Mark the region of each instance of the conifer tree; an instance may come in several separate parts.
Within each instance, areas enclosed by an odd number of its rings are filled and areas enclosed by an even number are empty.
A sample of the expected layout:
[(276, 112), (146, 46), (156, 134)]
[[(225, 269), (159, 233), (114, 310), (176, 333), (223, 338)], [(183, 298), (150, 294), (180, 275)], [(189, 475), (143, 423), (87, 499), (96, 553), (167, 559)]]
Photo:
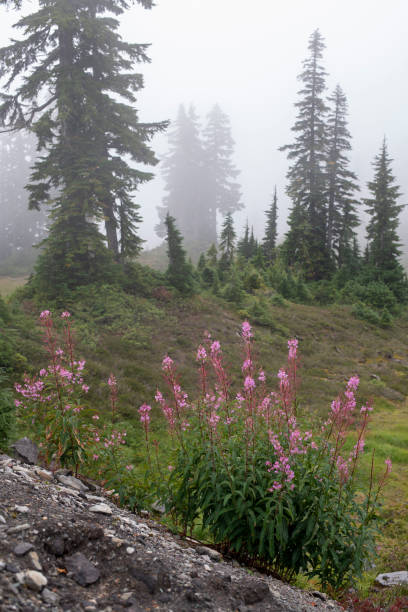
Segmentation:
[(169, 134), (169, 152), (165, 157), (162, 164), (166, 184), (165, 189), (167, 193), (163, 200), (163, 205), (158, 208), (160, 223), (156, 226), (156, 231), (160, 237), (165, 235), (164, 221), (168, 213), (174, 217), (181, 232), (185, 238), (187, 251), (192, 252), (192, 244), (198, 251), (204, 251), (215, 241), (213, 237), (209, 236), (205, 230), (208, 226), (208, 211), (205, 203), (204, 190), (204, 156), (202, 143), (200, 137), (200, 129), (197, 116), (194, 107), (190, 106), (188, 113), (181, 104), (173, 129)]
[(383, 281), (393, 289), (402, 284), (404, 275), (399, 259), (401, 252), (397, 230), (399, 223), (399, 215), (403, 208), (404, 204), (398, 204), (398, 200), (401, 194), (399, 186), (396, 185), (391, 166), (393, 160), (389, 156), (385, 137), (379, 153), (375, 158), (373, 165), (374, 169), (374, 179), (367, 184), (372, 196), (364, 199), (370, 219), (367, 228), (367, 252), (369, 264), (374, 268), (377, 278)]
[(217, 103), (208, 114), (206, 127), (203, 132), (204, 162), (205, 168), (205, 179), (206, 209), (208, 213), (205, 222), (211, 224), (204, 230), (215, 243), (217, 234), (216, 222), (217, 211), (223, 215), (240, 210), (243, 206), (241, 200), (240, 186), (235, 180), (239, 174), (232, 160), (234, 149), (234, 141), (231, 135), (231, 129), (228, 116), (221, 109)]
[(332, 259), (336, 259), (336, 264), (340, 267), (350, 260), (353, 249), (353, 241), (356, 235), (355, 230), (359, 223), (356, 208), (358, 202), (355, 198), (355, 192), (359, 189), (356, 176), (349, 168), (349, 162), (347, 154), (351, 149), (350, 141), (351, 137), (347, 127), (347, 100), (339, 84), (329, 99), (332, 105), (327, 121), (328, 145), (327, 175), (328, 183), (327, 246)]
[(275, 257), (276, 244), (277, 236), (277, 190), (275, 185), (274, 194), (270, 208), (265, 212), (266, 216), (266, 221), (265, 234), (264, 239), (262, 245), (265, 259), (268, 263), (272, 263)]
[(247, 219), (244, 231), (244, 235), (242, 237), (238, 242), (237, 247), (237, 253), (242, 257), (249, 260), (250, 254), (250, 244), (249, 223)]
[(221, 248), (223, 262), (229, 265), (232, 263), (234, 255), (235, 247), (236, 233), (234, 227), (232, 213), (228, 212), (225, 217), (220, 238), (220, 250)]
[(287, 192), (292, 201), (292, 208), (289, 218), (289, 230), (286, 238), (284, 251), (289, 264), (303, 267), (308, 278), (317, 280), (327, 276), (328, 255), (326, 230), (327, 226), (326, 179), (325, 168), (327, 144), (325, 133), (325, 122), (327, 107), (324, 101), (325, 81), (326, 72), (320, 63), (325, 46), (320, 31), (316, 30), (310, 38), (308, 47), (310, 54), (303, 64), (303, 70), (299, 77), (303, 85), (299, 93), (301, 98), (295, 105), (298, 110), (298, 116), (292, 130), (295, 134), (295, 143), (283, 146), (280, 150), (288, 152), (288, 158), (293, 162), (287, 176), (289, 180)]
[[(60, 282), (72, 287), (103, 275), (108, 259), (104, 239), (98, 228), (98, 222), (105, 221), (108, 246), (116, 259), (137, 253), (141, 242), (134, 229), (140, 219), (132, 195), (140, 183), (151, 178), (151, 174), (133, 168), (126, 160), (151, 165), (157, 162), (147, 143), (156, 132), (164, 128), (166, 124), (142, 124), (132, 106), (143, 83), (141, 75), (133, 73), (133, 63), (148, 61), (145, 45), (125, 43), (118, 34), (119, 23), (117, 19), (130, 6), (126, 0), (39, 0), (39, 10), (20, 19), (16, 26), (23, 30), (24, 38), (0, 50), (0, 75), (8, 78), (7, 87), (14, 86), (14, 92), (1, 95), (0, 120), (9, 130), (29, 128), (37, 135), (41, 157), (36, 161), (28, 188), (30, 193), (30, 207), (37, 209), (52, 202), (52, 222), (38, 270), (39, 275), (50, 285)], [(146, 8), (151, 8), (152, 0), (136, 0)], [(15, 1), (15, 7), (20, 8), (22, 2)], [(4, 0), (1, 4), (12, 4)]]
[(183, 239), (180, 232), (176, 226), (176, 220), (168, 212), (165, 219), (166, 230), (167, 252), (169, 260), (167, 275), (170, 283), (183, 294), (189, 294), (193, 292), (194, 281), (193, 277), (192, 266), (186, 259), (186, 252), (183, 247)]

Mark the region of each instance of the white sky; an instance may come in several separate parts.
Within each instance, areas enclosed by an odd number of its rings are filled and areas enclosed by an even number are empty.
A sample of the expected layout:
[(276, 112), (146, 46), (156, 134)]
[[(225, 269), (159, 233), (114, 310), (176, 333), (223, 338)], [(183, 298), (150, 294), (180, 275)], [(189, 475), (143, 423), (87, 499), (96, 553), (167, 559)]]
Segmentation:
[[(243, 0), (159, 0), (151, 12), (134, 5), (122, 21), (122, 34), (130, 42), (147, 42), (152, 44), (150, 50), (151, 64), (137, 69), (145, 75), (145, 88), (139, 95), (138, 108), (141, 121), (156, 121), (174, 118), (180, 103), (194, 103), (202, 119), (217, 101), (230, 118), (236, 146), (235, 162), (241, 173), (240, 179), (246, 211), (236, 217), (239, 230), (248, 216), (259, 238), (263, 236), (264, 214), (276, 182), (280, 201), (280, 233), (284, 231), (288, 201), (285, 194), (287, 163), (285, 154), (278, 151), (278, 147), (292, 141), (291, 127), (295, 117), (294, 103), (300, 84), (297, 78), (306, 55), (308, 39), (312, 31), (318, 26), (326, 41), (324, 64), (328, 73), (329, 93), (339, 82), (349, 99), (350, 129), (353, 137), (352, 169), (358, 174), (364, 195), (366, 182), (372, 177), (371, 163), (380, 146), (384, 133), (388, 140), (390, 153), (394, 160), (394, 172), (408, 203), (407, 150), (408, 128), (408, 53), (407, 37), (408, 0)], [(156, 219), (156, 206), (162, 202), (163, 186), (158, 166), (155, 179), (140, 190), (138, 199), (144, 221), (140, 231), (150, 246), (159, 242), (153, 230)], [(0, 44), (6, 44), (9, 33), (8, 22), (16, 20), (16, 14), (8, 15), (1, 9)], [(159, 155), (167, 150), (167, 138), (159, 135), (152, 144)], [(407, 224), (400, 237), (408, 244), (408, 211)]]

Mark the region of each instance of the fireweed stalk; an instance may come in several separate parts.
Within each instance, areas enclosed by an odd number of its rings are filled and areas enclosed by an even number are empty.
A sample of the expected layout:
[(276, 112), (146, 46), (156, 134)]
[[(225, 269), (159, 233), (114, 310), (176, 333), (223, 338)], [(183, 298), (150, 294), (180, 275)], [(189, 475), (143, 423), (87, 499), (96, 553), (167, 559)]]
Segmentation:
[[(357, 502), (354, 483), (359, 461), (364, 449), (364, 437), (372, 407), (370, 403), (357, 410), (355, 395), (360, 380), (355, 375), (350, 379), (344, 392), (332, 403), (329, 416), (318, 433), (303, 427), (298, 423), (296, 391), (298, 384), (298, 340), (290, 339), (288, 343), (288, 366), (277, 373), (277, 389), (268, 390), (265, 372), (254, 363), (253, 332), (249, 322), (242, 323), (241, 336), (243, 344), (242, 389), (233, 397), (227, 372), (223, 364), (220, 343), (208, 335), (196, 354), (199, 373), (199, 393), (196, 401), (187, 398), (180, 386), (173, 360), (166, 355), (161, 368), (170, 391), (170, 401), (158, 390), (155, 397), (167, 421), (173, 445), (171, 456), (166, 458), (168, 481), (167, 486), (161, 488), (162, 501), (173, 516), (178, 517), (185, 533), (188, 526), (191, 532), (199, 517), (218, 545), (239, 555), (247, 561), (279, 572), (287, 577), (299, 571), (318, 576), (322, 584), (339, 588), (362, 571), (364, 557), (371, 546), (378, 498), (391, 470), (391, 462), (387, 460), (384, 474), (375, 486), (373, 470), (368, 495), (364, 503)], [(358, 441), (349, 454), (343, 458), (345, 441), (354, 430)], [(148, 413), (142, 406), (140, 414), (147, 417)], [(160, 471), (160, 482), (167, 470)], [(146, 421), (143, 421), (148, 445)]]
[(121, 461), (119, 449), (125, 444), (126, 432), (120, 431), (114, 426), (117, 408), (117, 382), (112, 373), (109, 379), (112, 424), (99, 426), (99, 415), (90, 410), (86, 403), (89, 386), (84, 382), (85, 360), (76, 360), (74, 338), (70, 312), (64, 311), (61, 315), (62, 331), (60, 339), (50, 311), (46, 310), (40, 313), (39, 321), (44, 331), (44, 345), (49, 357), (49, 365), (40, 370), (37, 376), (30, 378), (25, 374), (23, 384), (15, 383), (15, 389), (18, 397), (15, 401), (18, 415), (22, 423), (30, 427), (30, 434), (39, 444), (45, 461), (57, 467), (61, 465), (74, 468), (76, 475), (81, 465), (82, 470), (102, 475), (105, 479), (109, 471), (119, 471)]

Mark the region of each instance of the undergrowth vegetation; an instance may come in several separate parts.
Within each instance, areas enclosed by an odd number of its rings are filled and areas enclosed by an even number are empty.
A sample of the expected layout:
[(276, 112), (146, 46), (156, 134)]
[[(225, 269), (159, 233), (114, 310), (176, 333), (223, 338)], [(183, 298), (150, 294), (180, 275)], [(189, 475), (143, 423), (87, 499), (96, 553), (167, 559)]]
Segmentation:
[[(70, 313), (64, 310), (57, 323), (47, 309), (40, 317), (49, 364), (32, 377), (25, 376), (23, 384), (16, 384), (18, 416), (40, 446), (44, 460), (57, 466), (61, 465), (101, 478), (107, 487), (113, 487), (120, 499), (133, 507), (161, 501), (173, 521), (183, 533), (205, 530), (224, 552), (236, 554), (240, 559), (289, 578), (300, 572), (318, 578), (321, 584), (339, 590), (362, 573), (365, 559), (373, 552), (379, 495), (391, 469), (391, 461), (387, 458), (380, 479), (374, 482), (373, 457), (368, 489), (364, 499), (356, 496), (356, 478), (371, 408), (369, 403), (357, 410), (355, 395), (359, 382), (356, 375), (349, 379), (345, 391), (333, 401), (329, 415), (321, 426), (313, 428), (308, 415), (300, 414), (297, 398), (298, 376), (298, 340), (290, 339), (287, 367), (279, 369), (277, 390), (268, 388), (266, 373), (255, 365), (252, 331), (248, 321), (241, 326), (244, 355), (242, 367), (243, 387), (237, 394), (232, 391), (230, 375), (224, 366), (220, 343), (208, 335), (196, 353), (201, 385), (193, 400), (181, 389), (173, 360), (167, 354), (161, 367), (170, 390), (169, 402), (158, 389), (155, 398), (168, 424), (168, 438), (161, 443), (151, 437), (151, 405), (143, 404), (138, 410), (145, 440), (144, 471), (135, 472), (125, 445), (127, 433), (119, 424), (117, 380), (113, 374), (109, 377), (110, 417), (102, 422), (98, 413), (87, 405), (88, 386), (84, 377), (85, 361), (75, 357)], [(356, 430), (356, 442), (350, 451), (344, 452), (350, 427)]]

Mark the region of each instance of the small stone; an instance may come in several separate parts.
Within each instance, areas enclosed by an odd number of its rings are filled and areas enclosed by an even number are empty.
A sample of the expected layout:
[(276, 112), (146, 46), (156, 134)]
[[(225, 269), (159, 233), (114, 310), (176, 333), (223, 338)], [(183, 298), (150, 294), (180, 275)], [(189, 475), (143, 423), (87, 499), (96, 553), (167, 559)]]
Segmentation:
[(0, 455), (0, 467), (6, 467), (10, 465), (13, 461), (13, 459), (7, 455), (1, 454)]
[(15, 505), (14, 510), (20, 513), (24, 514), (29, 513), (29, 507), (21, 505)]
[(217, 551), (213, 549), (204, 546), (200, 546), (196, 548), (196, 552), (201, 555), (207, 555), (211, 560), (215, 561), (219, 561), (222, 559), (222, 555)]
[(52, 605), (53, 604), (57, 604), (59, 600), (59, 596), (57, 594), (50, 590), (46, 588), (44, 588), (41, 594), (41, 596), (44, 602)]
[(156, 512), (160, 514), (165, 514), (166, 510), (165, 511), (165, 506), (157, 501), (152, 504), (152, 509)]
[(53, 477), (52, 473), (44, 469), (36, 469), (35, 472), (40, 479), (46, 481), (51, 482), (53, 481)]
[(381, 574), (376, 577), (375, 582), (383, 586), (389, 586), (408, 585), (408, 571), (397, 571), (399, 572), (394, 572)]
[(27, 542), (21, 542), (15, 547), (13, 551), (16, 556), (23, 556), (34, 548), (32, 544)]
[(39, 557), (36, 551), (31, 551), (30, 553), (29, 551), (28, 558), (29, 558), (34, 569), (38, 571), (42, 571), (42, 566), (39, 560)]
[(5, 524), (6, 524), (6, 521), (4, 517), (0, 514), (0, 523)]
[(40, 592), (46, 586), (48, 582), (46, 577), (41, 573), (37, 571), (33, 570), (26, 570), (17, 574), (17, 579), (20, 583), (25, 585), (36, 592)]
[(203, 566), (206, 571), (211, 571), (211, 567), (207, 564), (203, 564), (205, 565)]
[(111, 540), (113, 544), (115, 544), (118, 548), (124, 544), (124, 540), (120, 538), (113, 536), (111, 536)]
[(15, 452), (16, 458), (19, 459), (25, 463), (32, 464), (36, 464), (38, 459), (38, 453), (39, 453), (37, 445), (33, 441), (26, 437), (24, 437), (13, 444), (12, 447)]
[(72, 476), (67, 476), (62, 474), (58, 474), (57, 478), (59, 482), (68, 487), (70, 487), (78, 491), (84, 491), (82, 492), (88, 491), (88, 487), (85, 485), (78, 479)]
[(100, 578), (100, 571), (81, 553), (75, 553), (75, 554), (65, 559), (65, 566), (68, 571), (72, 573), (72, 576), (75, 581), (82, 586), (86, 586), (94, 583)]
[(6, 562), (2, 559), (0, 559), (0, 571), (4, 570), (6, 567)]
[(7, 533), (10, 534), (18, 533), (22, 531), (26, 530), (30, 528), (30, 524), (26, 523), (18, 525), (11, 527), (7, 529)]
[(127, 547), (126, 549), (126, 553), (130, 555), (134, 553), (135, 551), (136, 550), (132, 547)]
[(97, 504), (90, 507), (89, 510), (91, 512), (100, 513), (108, 515), (112, 515), (112, 510), (107, 504), (103, 503), (99, 504)]

